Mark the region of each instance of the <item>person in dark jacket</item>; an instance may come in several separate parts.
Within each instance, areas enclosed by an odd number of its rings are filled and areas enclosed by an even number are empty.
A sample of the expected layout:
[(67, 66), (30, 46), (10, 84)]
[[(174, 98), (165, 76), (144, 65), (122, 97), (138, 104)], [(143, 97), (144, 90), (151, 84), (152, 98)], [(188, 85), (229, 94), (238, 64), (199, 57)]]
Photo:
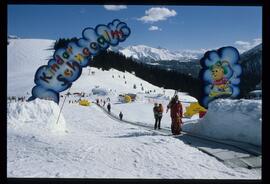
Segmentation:
[(163, 114), (163, 108), (162, 104), (159, 104), (158, 107), (158, 126), (157, 124), (158, 129), (162, 129), (160, 127), (161, 121)]
[(157, 128), (158, 118), (159, 120), (158, 115), (158, 104), (156, 103), (155, 102), (153, 110), (155, 121), (154, 129), (155, 129)]
[(123, 114), (120, 110), (119, 117), (121, 121), (123, 117)]
[(182, 120), (182, 105), (180, 101), (179, 102), (178, 97), (179, 96), (175, 95), (170, 102), (167, 107), (167, 113), (169, 109), (171, 110), (170, 114), (171, 118), (171, 130), (173, 135), (177, 135), (181, 134), (182, 128), (181, 130)]
[(109, 103), (108, 102), (107, 109), (110, 114), (111, 107), (111, 104)]

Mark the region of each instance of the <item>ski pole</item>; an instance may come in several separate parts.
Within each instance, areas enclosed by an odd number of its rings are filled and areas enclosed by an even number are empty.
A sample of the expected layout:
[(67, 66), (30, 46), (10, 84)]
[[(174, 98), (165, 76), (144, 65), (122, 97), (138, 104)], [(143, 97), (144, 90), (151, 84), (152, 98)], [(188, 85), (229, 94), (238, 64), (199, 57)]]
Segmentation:
[[(57, 125), (60, 117), (60, 115), (62, 110), (67, 96), (66, 94), (62, 105), (63, 106), (61, 106), (59, 114), (57, 119), (56, 123)], [(67, 93), (69, 93), (69, 92), (71, 88), (72, 87), (70, 87)]]

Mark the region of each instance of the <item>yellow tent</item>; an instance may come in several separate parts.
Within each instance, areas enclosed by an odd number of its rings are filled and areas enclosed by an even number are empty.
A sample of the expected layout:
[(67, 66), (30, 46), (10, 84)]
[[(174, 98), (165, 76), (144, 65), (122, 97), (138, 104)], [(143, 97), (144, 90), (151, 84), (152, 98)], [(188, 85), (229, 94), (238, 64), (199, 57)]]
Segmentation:
[(79, 104), (83, 106), (87, 106), (91, 105), (91, 102), (87, 100), (83, 99), (85, 100), (81, 100), (80, 99)]
[(125, 95), (124, 98), (125, 103), (130, 103), (132, 99), (131, 98), (129, 95)]

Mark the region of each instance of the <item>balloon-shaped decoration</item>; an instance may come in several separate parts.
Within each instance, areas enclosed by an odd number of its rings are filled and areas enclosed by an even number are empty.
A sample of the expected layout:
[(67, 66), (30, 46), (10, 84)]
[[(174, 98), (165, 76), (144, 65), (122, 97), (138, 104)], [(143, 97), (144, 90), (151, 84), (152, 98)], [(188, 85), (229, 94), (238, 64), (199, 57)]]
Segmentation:
[(90, 106), (91, 104), (91, 102), (85, 99), (79, 101), (79, 105), (86, 106)]
[(206, 110), (207, 111), (204, 107), (200, 106), (198, 102), (193, 102), (191, 103), (190, 104), (190, 105), (186, 107), (186, 112), (184, 113), (184, 117), (190, 118), (195, 114), (202, 112), (205, 112), (206, 114)]
[(124, 98), (125, 103), (130, 103), (132, 100), (130, 96), (129, 95), (125, 95)]
[(59, 48), (54, 52), (53, 59), (49, 60), (47, 65), (44, 65), (38, 68), (35, 75), (34, 81), (36, 85), (32, 89), (32, 96), (28, 100), (33, 100), (37, 98), (48, 99), (55, 101), (57, 103), (59, 103), (59, 93), (71, 87), (72, 83), (79, 78), (82, 72), (82, 68), (88, 66), (89, 62), (91, 61), (92, 57), (100, 53), (100, 51), (105, 50), (110, 46), (115, 46), (124, 41), (131, 33), (130, 29), (127, 24), (116, 19), (110, 23), (106, 25), (101, 24), (96, 26), (96, 28), (85, 28), (82, 33), (82, 38), (79, 39), (78, 42), (69, 42), (67, 48)]
[(223, 47), (217, 50), (207, 51), (204, 56), (200, 61), (202, 68), (200, 72), (200, 77), (203, 84), (203, 90), (202, 88), (203, 94), (200, 100), (200, 104), (206, 108), (208, 108), (208, 103), (218, 98), (236, 98), (240, 93), (239, 87), (240, 81), (240, 76), (242, 72), (241, 64), (240, 66), (239, 61), (240, 58), (239, 53), (236, 48), (230, 46), (226, 47)]

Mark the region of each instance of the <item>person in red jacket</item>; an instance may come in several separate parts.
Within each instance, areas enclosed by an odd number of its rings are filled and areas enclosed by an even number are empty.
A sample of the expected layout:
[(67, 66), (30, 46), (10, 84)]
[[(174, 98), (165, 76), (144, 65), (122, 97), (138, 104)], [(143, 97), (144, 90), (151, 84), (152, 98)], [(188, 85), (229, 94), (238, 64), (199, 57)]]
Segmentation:
[(171, 130), (173, 135), (177, 135), (181, 134), (182, 114), (182, 105), (180, 101), (178, 100), (178, 96), (176, 95), (171, 99), (170, 103), (167, 106), (167, 113), (169, 109), (171, 110), (170, 114), (172, 123), (171, 124)]

